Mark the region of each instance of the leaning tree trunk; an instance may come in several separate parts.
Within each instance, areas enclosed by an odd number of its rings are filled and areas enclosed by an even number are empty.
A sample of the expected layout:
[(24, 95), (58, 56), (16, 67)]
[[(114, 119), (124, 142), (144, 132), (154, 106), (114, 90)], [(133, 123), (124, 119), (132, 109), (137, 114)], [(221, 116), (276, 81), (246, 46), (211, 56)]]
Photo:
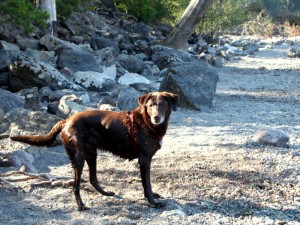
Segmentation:
[(48, 13), (49, 14), (49, 18), (47, 22), (46, 33), (49, 34), (56, 36), (57, 32), (57, 19), (56, 8), (56, 4), (55, 0), (36, 0), (37, 4), (37, 8)]
[(212, 0), (191, 0), (189, 4), (181, 18), (179, 22), (172, 31), (166, 38), (163, 42), (162, 44), (166, 46), (174, 48), (179, 49), (183, 48), (191, 35), (194, 31), (196, 26), (199, 22), (204, 13), (210, 4)]

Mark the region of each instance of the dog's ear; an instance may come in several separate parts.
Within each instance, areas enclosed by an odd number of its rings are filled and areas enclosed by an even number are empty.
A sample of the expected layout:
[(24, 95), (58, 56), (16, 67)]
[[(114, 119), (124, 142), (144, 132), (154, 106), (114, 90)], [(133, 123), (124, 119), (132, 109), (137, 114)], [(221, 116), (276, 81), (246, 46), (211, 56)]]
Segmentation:
[(178, 101), (178, 95), (176, 94), (171, 93), (167, 92), (163, 92), (163, 97), (164, 95), (170, 104), (171, 105), (171, 109), (174, 111), (178, 110), (177, 109), (177, 106), (176, 108)]
[(143, 113), (145, 109), (145, 106), (147, 102), (152, 95), (153, 94), (150, 93), (146, 94), (142, 96), (141, 95), (138, 99), (138, 103), (141, 109), (141, 113)]

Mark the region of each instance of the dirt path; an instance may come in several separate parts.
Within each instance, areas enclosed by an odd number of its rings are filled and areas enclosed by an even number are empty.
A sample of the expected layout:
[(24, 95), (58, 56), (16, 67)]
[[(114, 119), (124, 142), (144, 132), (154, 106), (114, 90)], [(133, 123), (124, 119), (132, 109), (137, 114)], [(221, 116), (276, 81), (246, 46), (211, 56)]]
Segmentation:
[[(106, 189), (117, 192), (117, 197), (106, 197), (82, 190), (82, 199), (91, 209), (85, 212), (78, 213), (71, 189), (61, 187), (53, 188), (45, 187), (35, 188), (25, 193), (7, 192), (0, 188), (0, 224), (300, 224), (300, 90), (300, 60), (287, 58), (287, 45), (278, 45), (271, 49), (257, 52), (254, 56), (244, 57), (237, 61), (230, 61), (219, 71), (220, 77), (213, 109), (211, 113), (203, 113), (181, 109), (172, 114), (170, 128), (164, 139), (162, 148), (155, 157), (152, 166), (152, 181), (154, 191), (162, 195), (167, 205), (165, 209), (157, 209), (149, 208), (142, 195), (142, 190), (136, 161), (128, 162), (101, 152), (98, 158), (98, 178)], [(72, 176), (72, 170), (62, 146), (49, 148), (42, 157), (36, 159), (35, 164), (40, 172), (46, 172), (56, 176)], [(290, 137), (289, 148), (278, 148), (258, 145), (251, 142), (250, 138), (253, 133), (263, 127), (278, 128), (288, 133)], [(83, 179), (88, 180), (86, 167)]]

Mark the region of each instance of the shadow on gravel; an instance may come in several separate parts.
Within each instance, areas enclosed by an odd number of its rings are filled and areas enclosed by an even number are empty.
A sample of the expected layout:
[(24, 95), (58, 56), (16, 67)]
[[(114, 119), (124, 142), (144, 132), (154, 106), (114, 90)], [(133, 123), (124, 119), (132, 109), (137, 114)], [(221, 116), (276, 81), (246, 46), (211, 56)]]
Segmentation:
[[(51, 210), (53, 211), (46, 210), (29, 202), (25, 200), (27, 193), (15, 192), (10, 192), (0, 188), (0, 216), (1, 214), (0, 224), (12, 225), (19, 224), (25, 225), (40, 224), (51, 223), (51, 221), (57, 217), (65, 221), (69, 221), (71, 218), (67, 214), (57, 210)], [(28, 194), (31, 195), (31, 193)], [(58, 215), (60, 216), (55, 216)]]
[(242, 199), (215, 199), (213, 200), (200, 200), (199, 203), (188, 203), (182, 206), (186, 212), (190, 215), (198, 214), (211, 213), (216, 213), (236, 218), (241, 217), (241, 218), (250, 216), (255, 217), (267, 217), (274, 220), (284, 221), (289, 222), (293, 222), (300, 221), (300, 209), (277, 209), (268, 207), (260, 206), (258, 204)]

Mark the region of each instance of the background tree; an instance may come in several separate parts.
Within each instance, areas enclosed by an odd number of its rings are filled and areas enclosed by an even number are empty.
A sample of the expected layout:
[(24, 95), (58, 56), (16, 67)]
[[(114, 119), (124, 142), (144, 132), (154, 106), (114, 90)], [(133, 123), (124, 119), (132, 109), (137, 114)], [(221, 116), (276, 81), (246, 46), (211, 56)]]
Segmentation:
[(204, 14), (211, 2), (211, 0), (191, 0), (189, 4), (181, 18), (179, 22), (172, 31), (166, 38), (163, 42), (163, 45), (174, 48), (179, 49), (183, 48), (192, 34), (195, 30), (196, 25), (198, 24), (201, 18)]
[(56, 1), (54, 0), (36, 0), (37, 8), (41, 10), (46, 12), (49, 16), (48, 21), (47, 19), (46, 32), (48, 34), (55, 35), (56, 37), (57, 31), (57, 18), (56, 5)]

